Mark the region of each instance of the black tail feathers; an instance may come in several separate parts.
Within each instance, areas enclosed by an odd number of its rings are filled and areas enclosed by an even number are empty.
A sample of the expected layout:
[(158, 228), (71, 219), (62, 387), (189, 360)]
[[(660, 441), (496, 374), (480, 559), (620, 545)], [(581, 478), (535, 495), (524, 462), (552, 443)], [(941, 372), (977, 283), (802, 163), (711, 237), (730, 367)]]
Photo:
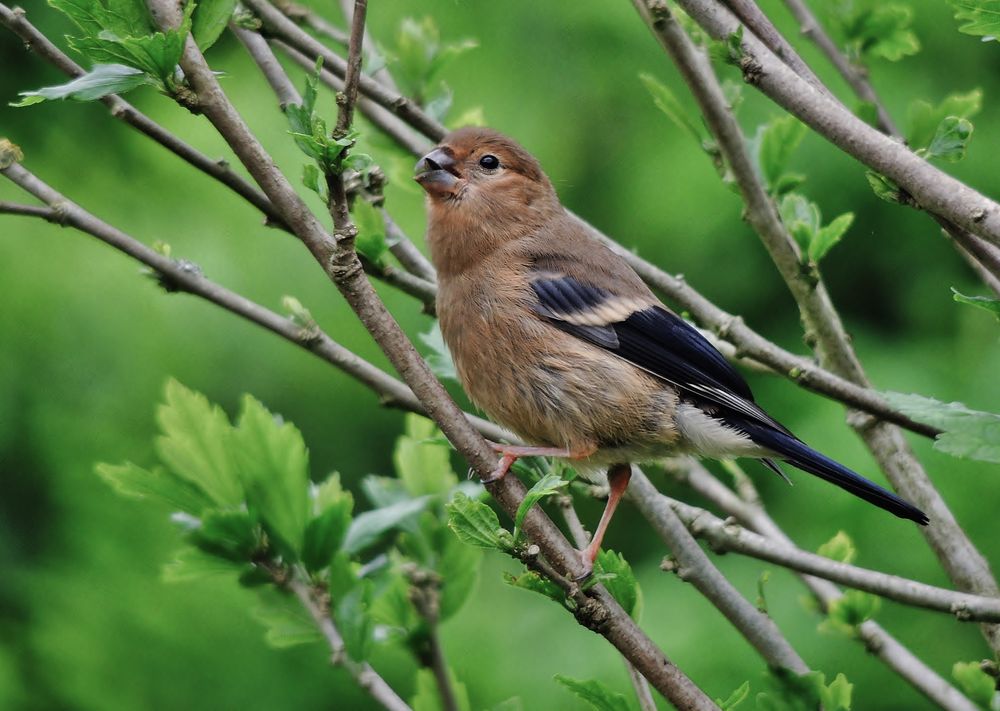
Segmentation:
[(925, 513), (893, 493), (877, 485), (835, 461), (814, 450), (790, 434), (755, 423), (742, 421), (735, 425), (756, 443), (769, 449), (794, 466), (834, 484), (862, 499), (892, 513), (898, 517), (914, 521), (921, 525), (928, 525), (929, 519)]

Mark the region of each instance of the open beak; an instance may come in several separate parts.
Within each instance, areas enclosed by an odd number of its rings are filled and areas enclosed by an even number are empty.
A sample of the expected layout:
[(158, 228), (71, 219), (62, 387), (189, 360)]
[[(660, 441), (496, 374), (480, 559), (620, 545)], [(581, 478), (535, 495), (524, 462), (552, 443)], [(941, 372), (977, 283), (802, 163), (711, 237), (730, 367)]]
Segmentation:
[(419, 160), (416, 165), (414, 178), (429, 194), (437, 196), (454, 195), (456, 191), (456, 187), (461, 177), (456, 168), (457, 164), (450, 152), (442, 148), (436, 148)]

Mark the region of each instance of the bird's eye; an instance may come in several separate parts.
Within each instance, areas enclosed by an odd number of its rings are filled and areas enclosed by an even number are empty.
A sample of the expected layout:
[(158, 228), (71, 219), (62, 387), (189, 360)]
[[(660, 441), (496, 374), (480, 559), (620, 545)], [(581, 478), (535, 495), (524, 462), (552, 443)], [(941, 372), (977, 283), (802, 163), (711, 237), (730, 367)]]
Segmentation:
[(500, 166), (500, 162), (498, 158), (490, 153), (481, 157), (479, 161), (480, 166), (487, 170), (495, 170)]

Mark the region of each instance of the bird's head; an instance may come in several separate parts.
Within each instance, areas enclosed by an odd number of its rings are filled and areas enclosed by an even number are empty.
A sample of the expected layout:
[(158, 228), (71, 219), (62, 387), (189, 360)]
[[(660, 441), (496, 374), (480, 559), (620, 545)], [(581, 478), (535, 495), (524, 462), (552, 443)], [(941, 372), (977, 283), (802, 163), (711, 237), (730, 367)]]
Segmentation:
[(448, 134), (434, 149), (416, 163), (414, 179), (426, 190), (429, 216), (429, 234), (433, 253), (447, 241), (451, 252), (462, 246), (463, 251), (489, 251), (504, 242), (522, 236), (562, 209), (552, 185), (536, 159), (515, 141), (494, 130), (480, 127), (465, 127)]

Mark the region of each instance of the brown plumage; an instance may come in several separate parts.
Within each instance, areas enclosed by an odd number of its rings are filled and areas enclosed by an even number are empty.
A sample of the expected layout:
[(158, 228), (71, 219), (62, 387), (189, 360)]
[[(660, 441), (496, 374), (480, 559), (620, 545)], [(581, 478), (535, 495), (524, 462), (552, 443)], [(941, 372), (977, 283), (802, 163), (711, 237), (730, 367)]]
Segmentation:
[[(590, 236), (561, 206), (553, 186), (535, 159), (512, 139), (487, 128), (463, 128), (452, 133), (418, 163), (416, 179), (427, 192), (429, 247), (439, 278), (438, 311), (442, 332), (454, 359), (461, 382), (476, 406), (532, 444), (574, 459), (584, 471), (613, 464), (612, 495), (599, 534), (628, 481), (629, 463), (681, 452), (716, 457), (752, 456), (781, 472), (769, 458), (781, 458), (902, 517), (926, 524), (926, 517), (910, 504), (809, 448), (757, 406), (743, 379), (699, 333), (666, 308), (622, 259)], [(503, 476), (513, 459), (534, 450), (497, 446), (504, 455), (495, 475)], [(586, 555), (592, 561), (600, 541), (597, 535)]]

